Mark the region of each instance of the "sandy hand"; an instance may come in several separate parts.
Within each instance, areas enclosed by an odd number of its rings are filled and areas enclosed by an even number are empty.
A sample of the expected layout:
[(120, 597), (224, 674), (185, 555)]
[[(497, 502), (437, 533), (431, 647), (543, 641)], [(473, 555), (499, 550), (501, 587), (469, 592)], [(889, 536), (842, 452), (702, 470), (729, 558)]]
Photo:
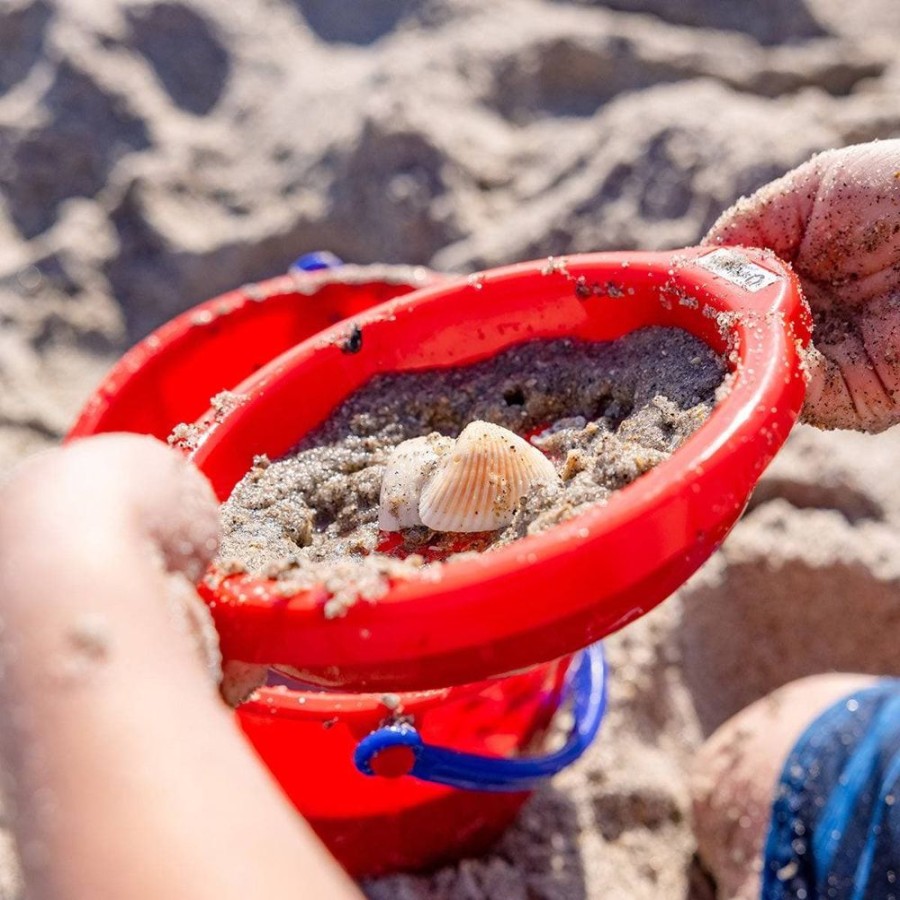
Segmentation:
[(4, 781), (7, 818), (20, 850), (29, 900), (97, 900), (101, 898), (221, 900), (307, 896), (348, 900), (359, 896), (287, 803), (238, 730), (232, 713), (218, 698), (212, 678), (219, 656), (208, 618), (193, 587), (218, 545), (218, 508), (209, 484), (176, 453), (150, 438), (123, 435), (92, 438), (29, 460), (0, 490), (0, 775)]
[(814, 347), (810, 362), (811, 378), (803, 414), (805, 420), (822, 428), (848, 428), (876, 432), (900, 422), (900, 140), (890, 140), (825, 152), (738, 202), (719, 218), (704, 242), (767, 247), (792, 264), (800, 279), (815, 319)]

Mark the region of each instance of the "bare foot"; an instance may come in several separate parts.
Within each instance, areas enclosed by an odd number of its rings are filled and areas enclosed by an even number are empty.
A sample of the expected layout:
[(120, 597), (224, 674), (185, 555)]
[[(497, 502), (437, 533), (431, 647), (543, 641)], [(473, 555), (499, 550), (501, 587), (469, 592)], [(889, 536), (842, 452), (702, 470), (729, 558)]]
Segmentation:
[(763, 850), (775, 788), (785, 760), (801, 734), (815, 717), (839, 699), (872, 683), (870, 675), (827, 674), (808, 677), (788, 684), (746, 708), (726, 722), (711, 736), (698, 753), (690, 781), (699, 854), (716, 881), (720, 900), (758, 900)]
[(705, 242), (768, 247), (792, 265), (800, 278), (816, 322), (814, 341), (816, 350), (810, 362), (811, 378), (804, 413), (805, 420), (820, 427), (880, 431), (900, 421), (900, 140), (890, 140), (824, 152), (726, 210), (705, 238)]

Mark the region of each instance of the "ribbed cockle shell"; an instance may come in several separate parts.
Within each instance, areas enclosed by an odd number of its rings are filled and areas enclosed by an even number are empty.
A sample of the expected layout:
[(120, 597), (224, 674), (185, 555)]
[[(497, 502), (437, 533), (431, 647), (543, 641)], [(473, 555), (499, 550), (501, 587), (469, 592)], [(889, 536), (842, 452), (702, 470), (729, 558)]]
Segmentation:
[(507, 429), (486, 422), (476, 421), (468, 425), (455, 441), (435, 434), (406, 441), (396, 447), (386, 465), (380, 497), (379, 528), (390, 532), (421, 524), (441, 532), (476, 532), (497, 530), (510, 522), (522, 497), (535, 485), (556, 486), (560, 480), (553, 465), (541, 452)]
[(535, 485), (555, 486), (560, 480), (552, 463), (537, 449), (511, 431), (487, 422), (474, 421), (461, 432), (451, 453), (442, 460), (424, 486), (419, 501), (419, 515), (424, 525), (438, 532), (473, 532), (490, 531), (503, 527), (511, 521), (520, 500)]
[(378, 524), (380, 529), (386, 531), (395, 531), (422, 524), (418, 511), (419, 499), (425, 483), (434, 473), (442, 456), (448, 455), (454, 445), (453, 439), (433, 433), (426, 436), (414, 438), (403, 442), (394, 449), (387, 462), (382, 481)]

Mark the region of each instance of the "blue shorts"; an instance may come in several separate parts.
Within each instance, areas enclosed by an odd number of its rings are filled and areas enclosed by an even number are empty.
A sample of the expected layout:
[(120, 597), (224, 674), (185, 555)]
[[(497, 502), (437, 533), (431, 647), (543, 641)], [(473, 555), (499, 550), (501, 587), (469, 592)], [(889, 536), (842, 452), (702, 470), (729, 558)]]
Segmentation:
[(818, 717), (799, 739), (785, 763), (774, 800), (769, 831), (765, 847), (761, 898), (770, 900), (900, 900), (900, 679), (885, 679), (838, 702)]

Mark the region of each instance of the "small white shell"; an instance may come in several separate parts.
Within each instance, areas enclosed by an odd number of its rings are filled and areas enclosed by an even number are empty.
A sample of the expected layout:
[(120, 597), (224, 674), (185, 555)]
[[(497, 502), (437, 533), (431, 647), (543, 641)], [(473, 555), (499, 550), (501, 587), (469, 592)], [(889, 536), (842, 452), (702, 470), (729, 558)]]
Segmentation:
[(511, 521), (520, 500), (535, 484), (558, 485), (560, 480), (552, 463), (537, 449), (507, 429), (481, 420), (469, 424), (458, 437), (452, 453), (442, 459), (422, 489), (418, 507), (419, 516), (423, 524), (438, 532), (476, 532), (497, 530)]
[(395, 531), (422, 524), (418, 510), (419, 498), (426, 480), (433, 474), (442, 456), (446, 455), (453, 447), (453, 439), (434, 433), (408, 440), (396, 446), (387, 461), (382, 481), (378, 524), (380, 529), (386, 531)]

